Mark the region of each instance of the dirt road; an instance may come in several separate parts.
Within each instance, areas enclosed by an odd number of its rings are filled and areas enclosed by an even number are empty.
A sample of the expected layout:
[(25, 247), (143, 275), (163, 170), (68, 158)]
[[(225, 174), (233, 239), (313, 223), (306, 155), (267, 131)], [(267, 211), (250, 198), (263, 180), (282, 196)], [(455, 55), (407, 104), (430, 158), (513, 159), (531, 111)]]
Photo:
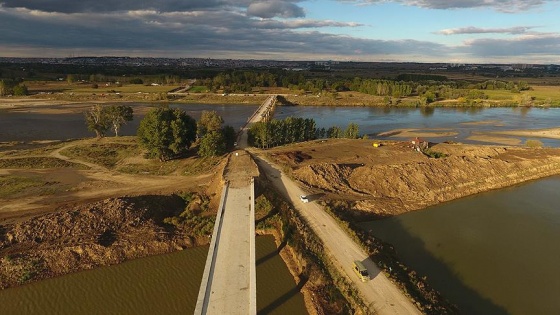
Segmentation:
[[(373, 313), (380, 314), (421, 314), (408, 298), (387, 278), (366, 254), (339, 226), (335, 220), (313, 201), (313, 196), (309, 196), (310, 202), (305, 204), (300, 201), (299, 196), (306, 195), (294, 182), (281, 172), (279, 167), (271, 163), (262, 157), (254, 155), (255, 159), (268, 178), (280, 193), (291, 202), (306, 220), (314, 231), (323, 242), (332, 260), (346, 275), (354, 284)], [(368, 270), (372, 280), (362, 283), (352, 271), (352, 264), (354, 260), (362, 261)]]
[(59, 206), (73, 203), (90, 202), (101, 200), (106, 198), (127, 195), (169, 193), (179, 190), (195, 189), (201, 185), (209, 183), (212, 178), (213, 174), (203, 174), (195, 176), (180, 176), (174, 175), (158, 176), (127, 174), (107, 169), (101, 165), (65, 156), (61, 152), (77, 144), (72, 142), (46, 155), (38, 155), (34, 157), (53, 157), (57, 159), (73, 163), (81, 164), (90, 168), (86, 170), (57, 168), (45, 169), (0, 169), (0, 175), (10, 175), (42, 178), (46, 181), (56, 183), (62, 187), (54, 194), (35, 194), (6, 200), (0, 204), (0, 220), (21, 218), (50, 211)]

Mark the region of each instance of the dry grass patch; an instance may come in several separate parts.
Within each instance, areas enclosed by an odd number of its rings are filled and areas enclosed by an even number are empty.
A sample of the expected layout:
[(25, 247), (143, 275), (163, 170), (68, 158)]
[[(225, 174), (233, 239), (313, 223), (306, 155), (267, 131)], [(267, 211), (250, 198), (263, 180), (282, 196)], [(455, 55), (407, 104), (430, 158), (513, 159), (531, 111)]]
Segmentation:
[(36, 169), (59, 168), (86, 169), (88, 169), (87, 166), (67, 161), (52, 157), (24, 157), (20, 158), (12, 158), (0, 159), (0, 168), (5, 169)]

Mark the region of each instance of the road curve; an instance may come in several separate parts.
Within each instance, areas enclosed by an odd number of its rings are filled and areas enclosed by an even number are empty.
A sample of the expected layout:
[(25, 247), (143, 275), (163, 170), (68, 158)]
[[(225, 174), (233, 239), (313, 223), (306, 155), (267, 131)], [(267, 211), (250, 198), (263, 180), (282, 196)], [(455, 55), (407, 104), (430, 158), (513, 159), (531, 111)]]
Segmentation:
[[(281, 172), (281, 168), (268, 161), (264, 157), (253, 154), (255, 159), (268, 178), (280, 193), (292, 203), (302, 216), (306, 219), (310, 226), (324, 244), (327, 253), (338, 268), (343, 271), (356, 287), (372, 312), (383, 315), (388, 314), (422, 314), (395, 284), (388, 279), (362, 249), (359, 245), (354, 242), (330, 215), (326, 212), (316, 202), (302, 203), (298, 197), (305, 194), (297, 184)], [(352, 270), (352, 263), (355, 259), (362, 261), (372, 278), (370, 281), (364, 283), (359, 280)]]

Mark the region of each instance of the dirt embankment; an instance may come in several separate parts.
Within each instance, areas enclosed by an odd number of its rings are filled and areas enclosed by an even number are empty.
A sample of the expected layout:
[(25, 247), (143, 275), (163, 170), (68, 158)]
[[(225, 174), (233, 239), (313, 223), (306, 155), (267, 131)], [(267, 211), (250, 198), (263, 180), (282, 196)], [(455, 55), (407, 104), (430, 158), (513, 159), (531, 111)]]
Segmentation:
[(458, 144), (438, 144), (431, 148), (432, 151), (446, 154), (441, 158), (431, 158), (411, 149), (407, 142), (388, 142), (378, 148), (371, 147), (371, 141), (330, 140), (326, 143), (311, 143), (271, 151), (271, 157), (291, 168), (293, 176), (321, 198), (353, 201), (355, 210), (365, 216), (384, 217), (420, 209), (442, 202), (493, 189), (514, 185), (522, 182), (560, 173), (560, 149), (462, 145)]
[[(100, 142), (79, 141), (52, 147), (9, 152), (0, 160), (8, 169), (0, 171), (13, 181), (3, 181), (7, 186), (0, 188), (2, 206), (8, 210), (0, 214), (0, 289), (74, 272), (122, 262), (129, 259), (170, 252), (208, 243), (223, 182), (223, 172), (225, 160), (210, 165), (202, 164), (200, 168), (207, 167), (214, 175), (183, 176), (179, 174), (162, 176), (129, 174), (120, 172), (108, 164), (124, 165), (127, 160), (152, 169), (151, 162), (139, 157), (133, 145), (126, 146), (121, 151), (130, 153), (114, 160), (108, 159), (118, 143)], [(155, 169), (169, 168), (178, 173), (187, 164), (197, 160), (154, 164)], [(105, 148), (100, 151), (89, 151), (76, 157), (65, 156), (70, 149), (90, 149), (100, 145)], [(88, 165), (86, 170), (72, 165)], [(28, 188), (20, 183), (30, 183)]]
[(209, 239), (202, 235), (196, 235), (191, 231), (170, 226), (163, 222), (164, 218), (175, 216), (184, 211), (185, 201), (177, 195), (148, 195), (146, 196), (112, 198), (90, 204), (68, 207), (63, 210), (35, 217), (19, 223), (0, 226), (0, 288), (6, 288), (32, 281), (39, 280), (106, 265), (116, 264), (126, 260), (151, 255), (165, 253), (207, 243)]

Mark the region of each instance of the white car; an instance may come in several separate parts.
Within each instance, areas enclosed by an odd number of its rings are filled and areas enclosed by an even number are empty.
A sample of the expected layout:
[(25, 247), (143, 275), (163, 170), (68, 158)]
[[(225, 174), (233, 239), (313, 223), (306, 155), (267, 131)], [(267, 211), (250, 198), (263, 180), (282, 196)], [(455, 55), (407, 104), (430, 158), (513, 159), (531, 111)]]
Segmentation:
[(300, 195), (300, 200), (304, 203), (308, 203), (309, 201), (308, 197), (304, 195), (302, 195), (301, 197)]

